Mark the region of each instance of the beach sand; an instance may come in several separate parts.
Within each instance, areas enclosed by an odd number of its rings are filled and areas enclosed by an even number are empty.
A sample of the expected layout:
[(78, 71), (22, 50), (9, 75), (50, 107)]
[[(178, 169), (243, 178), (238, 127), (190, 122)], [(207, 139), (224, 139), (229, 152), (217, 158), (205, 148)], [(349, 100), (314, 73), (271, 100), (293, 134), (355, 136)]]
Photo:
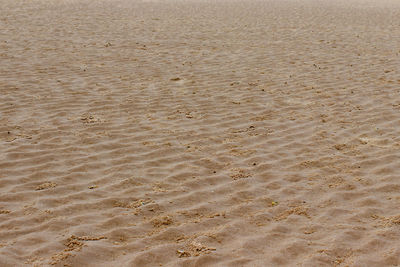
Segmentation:
[(378, 1), (356, 0), (217, 1), (41, 0), (0, 0), (0, 266), (342, 266), (400, 266), (400, 49), (399, 44), (400, 2), (396, 0)]

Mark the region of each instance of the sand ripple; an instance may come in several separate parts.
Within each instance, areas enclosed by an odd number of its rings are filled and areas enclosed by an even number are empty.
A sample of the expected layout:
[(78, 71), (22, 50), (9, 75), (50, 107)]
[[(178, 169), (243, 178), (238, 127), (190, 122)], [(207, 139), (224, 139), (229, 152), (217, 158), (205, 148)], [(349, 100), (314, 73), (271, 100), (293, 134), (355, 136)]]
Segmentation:
[(342, 1), (150, 1), (104, 0), (58, 1), (43, 0), (23, 1), (0, 0), (0, 266), (387, 266), (400, 265), (399, 157), (400, 140), (399, 49), (398, 45), (400, 6), (395, 0), (375, 1), (360, 0)]

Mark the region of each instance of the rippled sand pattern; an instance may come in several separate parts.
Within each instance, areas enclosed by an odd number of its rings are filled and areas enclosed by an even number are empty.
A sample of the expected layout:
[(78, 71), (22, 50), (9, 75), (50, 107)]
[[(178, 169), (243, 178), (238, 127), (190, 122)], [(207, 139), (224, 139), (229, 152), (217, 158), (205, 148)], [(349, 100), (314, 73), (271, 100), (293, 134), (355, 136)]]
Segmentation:
[(0, 266), (396, 266), (400, 265), (400, 45), (400, 3), (394, 0), (378, 1), (359, 0), (339, 1), (192, 1), (0, 0)]

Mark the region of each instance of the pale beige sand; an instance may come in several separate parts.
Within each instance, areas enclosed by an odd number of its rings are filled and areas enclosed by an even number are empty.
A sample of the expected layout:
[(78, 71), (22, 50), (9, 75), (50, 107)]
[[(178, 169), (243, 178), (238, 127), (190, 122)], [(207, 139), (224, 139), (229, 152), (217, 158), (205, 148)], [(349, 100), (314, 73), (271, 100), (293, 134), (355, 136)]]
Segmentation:
[(396, 266), (400, 264), (400, 67), (400, 1), (182, 1), (14, 0), (0, 0), (0, 266), (365, 266)]

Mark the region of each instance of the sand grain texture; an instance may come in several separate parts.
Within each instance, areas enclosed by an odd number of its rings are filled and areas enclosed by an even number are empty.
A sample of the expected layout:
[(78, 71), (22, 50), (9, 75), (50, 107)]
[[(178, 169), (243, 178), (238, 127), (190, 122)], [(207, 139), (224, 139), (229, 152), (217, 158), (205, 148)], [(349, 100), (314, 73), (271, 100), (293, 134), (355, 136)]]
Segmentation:
[(177, 1), (79, 0), (63, 1), (41, 0), (24, 1), (0, 0), (0, 266), (398, 266), (400, 262), (400, 125), (400, 80), (399, 69), (400, 3), (394, 0), (380, 1), (355, 0), (343, 1)]

